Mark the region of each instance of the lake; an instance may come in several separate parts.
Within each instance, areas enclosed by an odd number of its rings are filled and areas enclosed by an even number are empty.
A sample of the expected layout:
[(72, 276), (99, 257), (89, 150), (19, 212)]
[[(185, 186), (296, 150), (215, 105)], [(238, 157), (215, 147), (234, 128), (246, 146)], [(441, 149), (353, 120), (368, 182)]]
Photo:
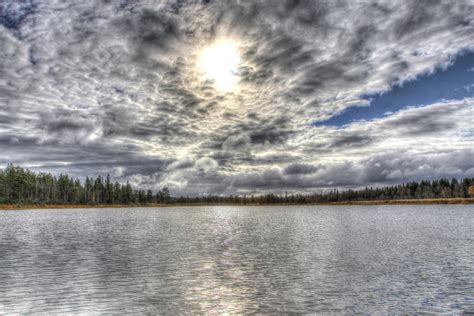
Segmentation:
[(453, 313), (474, 312), (474, 207), (470, 205), (390, 205), (383, 206), (221, 206), (146, 208), (0, 211), (0, 313), (162, 313), (173, 314), (194, 312), (216, 314), (225, 313), (383, 313)]

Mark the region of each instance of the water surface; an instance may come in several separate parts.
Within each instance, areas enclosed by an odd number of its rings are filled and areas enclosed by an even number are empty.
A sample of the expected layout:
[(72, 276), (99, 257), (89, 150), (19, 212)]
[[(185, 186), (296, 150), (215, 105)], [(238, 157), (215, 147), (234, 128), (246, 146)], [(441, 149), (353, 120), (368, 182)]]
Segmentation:
[(96, 209), (0, 211), (0, 313), (90, 313), (185, 313), (194, 312), (217, 313), (288, 313), (293, 312), (334, 313), (453, 313), (474, 312), (474, 208), (469, 205), (392, 206), (277, 206), (245, 207), (229, 206), (166, 208)]

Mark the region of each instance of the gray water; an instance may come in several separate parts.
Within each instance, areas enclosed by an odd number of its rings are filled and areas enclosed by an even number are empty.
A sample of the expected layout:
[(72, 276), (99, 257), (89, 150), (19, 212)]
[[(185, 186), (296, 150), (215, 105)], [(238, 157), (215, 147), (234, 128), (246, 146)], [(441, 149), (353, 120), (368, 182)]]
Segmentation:
[(0, 313), (166, 313), (171, 314), (197, 312), (206, 313), (330, 313), (453, 313), (474, 312), (474, 209), (471, 205), (431, 206), (292, 206), (236, 207), (231, 206), (163, 208), (95, 209), (0, 211)]

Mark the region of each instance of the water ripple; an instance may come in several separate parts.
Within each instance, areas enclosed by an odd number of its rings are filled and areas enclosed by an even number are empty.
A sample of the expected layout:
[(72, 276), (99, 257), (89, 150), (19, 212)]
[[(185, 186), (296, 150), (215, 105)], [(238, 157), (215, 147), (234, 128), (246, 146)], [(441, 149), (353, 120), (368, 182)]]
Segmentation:
[(21, 313), (170, 313), (174, 314), (201, 313), (211, 314), (234, 313), (313, 313), (372, 314), (457, 313), (474, 312), (474, 214), (471, 206), (346, 206), (333, 207), (311, 206), (271, 207), (213, 207), (138, 209), (100, 209), (0, 211), (0, 314)]

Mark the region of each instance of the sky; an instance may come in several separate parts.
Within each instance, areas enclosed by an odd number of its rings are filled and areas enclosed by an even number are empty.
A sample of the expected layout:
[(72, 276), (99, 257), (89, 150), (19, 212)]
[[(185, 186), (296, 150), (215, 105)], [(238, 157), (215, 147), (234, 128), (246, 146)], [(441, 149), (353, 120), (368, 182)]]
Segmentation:
[(474, 177), (474, 0), (442, 1), (431, 0), (405, 1), (215, 1), (4, 1), (0, 1), (0, 168), (12, 163), (40, 172), (65, 173), (81, 178), (109, 173), (114, 180), (131, 183), (135, 187), (157, 190), (167, 185), (173, 195), (248, 194), (294, 192), (304, 193), (337, 188), (380, 186), (425, 179)]

